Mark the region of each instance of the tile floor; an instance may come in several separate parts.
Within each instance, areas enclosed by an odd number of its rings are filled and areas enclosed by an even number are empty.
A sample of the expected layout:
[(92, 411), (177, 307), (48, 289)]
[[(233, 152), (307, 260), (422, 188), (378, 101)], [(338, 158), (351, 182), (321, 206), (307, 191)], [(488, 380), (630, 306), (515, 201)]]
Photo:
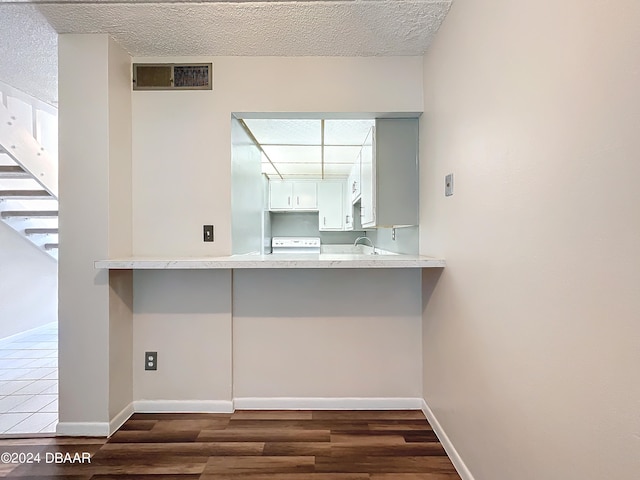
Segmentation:
[(58, 418), (58, 323), (51, 323), (39, 328), (0, 340), (0, 434), (41, 433), (54, 433)]

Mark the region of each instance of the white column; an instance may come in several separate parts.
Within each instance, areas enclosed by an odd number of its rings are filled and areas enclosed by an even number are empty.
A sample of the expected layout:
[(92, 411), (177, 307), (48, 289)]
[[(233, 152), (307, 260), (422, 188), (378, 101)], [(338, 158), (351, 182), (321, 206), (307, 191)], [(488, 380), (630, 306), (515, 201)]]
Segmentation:
[(68, 434), (107, 434), (110, 420), (131, 401), (131, 279), (124, 276), (110, 283), (108, 272), (94, 269), (93, 262), (110, 255), (131, 253), (131, 128), (130, 89), (124, 69), (128, 69), (128, 56), (106, 35), (70, 35), (59, 36), (59, 123), (60, 227), (59, 292), (60, 421), (58, 432)]

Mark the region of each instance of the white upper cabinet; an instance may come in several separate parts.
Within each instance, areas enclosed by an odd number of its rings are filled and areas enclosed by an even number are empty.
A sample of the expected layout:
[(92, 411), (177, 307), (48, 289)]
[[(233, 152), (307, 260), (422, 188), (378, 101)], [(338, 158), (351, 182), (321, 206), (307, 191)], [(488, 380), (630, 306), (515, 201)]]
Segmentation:
[(344, 199), (343, 195), (344, 185), (344, 181), (322, 181), (318, 183), (318, 196), (319, 228), (320, 231), (340, 231), (344, 229), (344, 222), (343, 213)]
[(354, 223), (353, 214), (354, 208), (352, 200), (351, 193), (352, 184), (349, 179), (344, 183), (343, 206), (343, 211), (342, 211), (344, 222), (344, 226), (343, 230), (348, 231), (352, 231), (354, 228)]
[(376, 119), (376, 124), (364, 144), (361, 153), (361, 222), (363, 228), (385, 227), (418, 225), (419, 180), (418, 171), (418, 118), (391, 118), (389, 119)]
[(317, 182), (293, 182), (293, 195), (294, 209), (313, 210), (318, 210)]
[(317, 182), (313, 181), (301, 181), (271, 180), (269, 183), (269, 209), (276, 211), (304, 210), (309, 211), (315, 211), (318, 209), (317, 196)]
[(347, 195), (350, 201), (354, 203), (358, 200), (360, 196), (361, 180), (361, 158), (362, 152), (359, 152), (358, 156), (352, 166), (348, 180), (347, 186), (348, 188)]
[(372, 127), (364, 143), (361, 151), (360, 160), (361, 183), (360, 192), (361, 206), (360, 211), (361, 223), (363, 227), (375, 227), (376, 185), (376, 181), (374, 169), (374, 143), (375, 127)]
[(293, 186), (291, 182), (277, 181), (269, 181), (269, 210), (285, 210), (292, 209)]

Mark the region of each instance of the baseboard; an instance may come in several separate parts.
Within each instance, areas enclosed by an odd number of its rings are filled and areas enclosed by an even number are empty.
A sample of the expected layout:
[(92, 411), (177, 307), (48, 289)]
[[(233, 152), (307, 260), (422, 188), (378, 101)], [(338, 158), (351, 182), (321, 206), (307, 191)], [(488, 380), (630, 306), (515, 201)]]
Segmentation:
[(424, 414), (443, 447), (457, 471), (462, 480), (475, 480), (473, 476), (453, 444), (443, 429), (441, 425), (424, 399), (421, 402), (422, 406), (421, 408)]
[[(234, 409), (245, 410), (253, 409), (258, 410), (278, 409), (289, 410), (416, 410), (422, 409), (440, 439), (440, 435), (436, 430), (437, 422), (431, 413), (431, 419), (427, 413), (428, 408), (421, 398), (405, 397), (394, 398), (376, 397), (353, 398), (349, 397), (326, 398), (322, 397), (239, 397), (232, 401), (180, 400), (138, 400), (128, 405), (109, 422), (59, 422), (56, 429), (57, 436), (66, 436), (108, 437), (120, 428), (133, 413), (232, 413)], [(471, 476), (463, 477), (463, 480), (474, 480)]]
[(137, 413), (233, 413), (233, 401), (187, 400), (138, 400), (133, 402), (133, 410)]
[(110, 426), (109, 422), (59, 422), (56, 427), (56, 436), (69, 436), (74, 437), (78, 436), (83, 437), (109, 437)]
[(133, 403), (129, 403), (128, 405), (109, 422), (109, 436), (113, 435), (131, 416), (134, 412), (134, 408)]
[(268, 410), (272, 409), (295, 410), (310, 410), (315, 409), (324, 410), (421, 410), (423, 400), (419, 398), (387, 398), (369, 397), (361, 398), (341, 397), (335, 398), (313, 397), (235, 397), (233, 402), (235, 409), (244, 410)]

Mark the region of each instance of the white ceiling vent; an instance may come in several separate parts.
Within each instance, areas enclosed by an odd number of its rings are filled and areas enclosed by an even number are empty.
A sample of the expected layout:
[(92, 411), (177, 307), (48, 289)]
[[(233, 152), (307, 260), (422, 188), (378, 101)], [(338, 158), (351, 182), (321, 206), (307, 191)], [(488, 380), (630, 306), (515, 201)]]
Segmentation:
[(137, 64), (133, 63), (133, 90), (212, 90), (212, 63), (182, 64)]

